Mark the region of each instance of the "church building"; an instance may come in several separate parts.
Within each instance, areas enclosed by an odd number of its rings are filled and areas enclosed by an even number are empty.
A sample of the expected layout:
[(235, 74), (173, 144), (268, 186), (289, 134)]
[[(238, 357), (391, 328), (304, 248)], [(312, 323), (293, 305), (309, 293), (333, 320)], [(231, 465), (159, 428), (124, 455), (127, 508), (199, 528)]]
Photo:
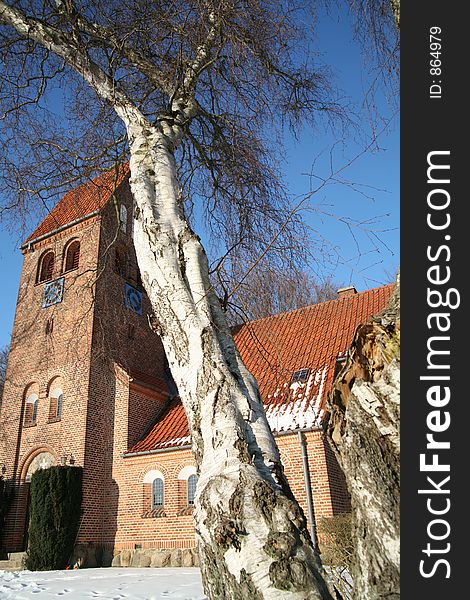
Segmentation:
[[(132, 241), (132, 199), (126, 169), (120, 173), (107, 172), (67, 193), (21, 247), (24, 257), (0, 417), (0, 465), (15, 494), (0, 541), (7, 552), (21, 552), (27, 547), (29, 481), (35, 470), (63, 464), (83, 466), (83, 503), (77, 542), (91, 565), (129, 564), (129, 557), (138, 551), (194, 549), (193, 507), (197, 478), (186, 417), (170, 374), (162, 344), (150, 325), (150, 304), (141, 283)], [(308, 518), (309, 528), (314, 532), (319, 519), (349, 511), (349, 500), (343, 476), (325, 435), (326, 401), (335, 373), (345, 358), (357, 326), (384, 308), (394, 287), (389, 285), (358, 293), (353, 287), (340, 289), (336, 299), (234, 327), (234, 339), (246, 365), (256, 377), (290, 486)]]

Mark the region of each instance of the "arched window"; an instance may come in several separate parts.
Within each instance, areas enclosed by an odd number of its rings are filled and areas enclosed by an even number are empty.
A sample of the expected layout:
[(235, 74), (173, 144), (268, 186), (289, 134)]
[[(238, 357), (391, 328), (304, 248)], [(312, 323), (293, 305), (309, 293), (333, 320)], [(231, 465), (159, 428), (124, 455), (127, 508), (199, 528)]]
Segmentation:
[(124, 278), (128, 277), (127, 276), (127, 252), (125, 246), (121, 245), (117, 245), (115, 249), (115, 268), (116, 272)]
[(50, 452), (46, 451), (41, 451), (36, 454), (29, 464), (24, 479), (25, 483), (30, 483), (32, 476), (36, 471), (40, 470), (47, 469), (57, 464), (57, 460)]
[(80, 250), (80, 242), (77, 240), (75, 240), (69, 244), (66, 251), (65, 260), (64, 271), (67, 272), (78, 268), (79, 264)]
[(179, 502), (178, 515), (192, 515), (194, 505), (197, 481), (198, 480), (196, 466), (194, 465), (187, 465), (180, 470), (177, 478), (178, 480), (178, 494)]
[(54, 269), (54, 263), (55, 261), (54, 252), (48, 250), (41, 258), (38, 266), (37, 283), (52, 280)]
[(164, 504), (164, 484), (163, 479), (159, 478), (155, 478), (152, 483), (152, 509), (162, 508)]
[(120, 228), (123, 233), (127, 233), (127, 218), (128, 220), (127, 213), (127, 209), (125, 205), (121, 204), (120, 209)]
[(49, 407), (49, 422), (55, 422), (60, 420), (62, 416), (63, 402), (63, 388), (62, 377), (58, 376), (53, 379), (50, 383), (48, 387)]
[(26, 401), (24, 423), (26, 426), (30, 426), (36, 424), (37, 420), (38, 406), (38, 401), (39, 399), (37, 393), (32, 393), (27, 396)]
[(191, 474), (193, 475), (190, 475), (187, 481), (187, 492), (188, 506), (194, 506), (195, 496), (196, 491), (197, 479), (198, 479), (196, 474)]
[(162, 472), (156, 469), (152, 469), (146, 473), (143, 479), (143, 509), (142, 518), (155, 518), (166, 517), (164, 509), (164, 484), (165, 478)]

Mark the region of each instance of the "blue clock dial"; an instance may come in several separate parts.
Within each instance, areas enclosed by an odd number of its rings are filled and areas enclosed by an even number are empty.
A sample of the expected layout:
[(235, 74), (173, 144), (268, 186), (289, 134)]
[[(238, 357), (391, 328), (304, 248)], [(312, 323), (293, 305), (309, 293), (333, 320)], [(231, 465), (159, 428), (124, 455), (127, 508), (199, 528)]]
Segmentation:
[(142, 292), (136, 288), (127, 283), (126, 282), (124, 291), (125, 293), (124, 303), (126, 307), (130, 309), (136, 313), (142, 316)]
[(44, 286), (42, 302), (42, 307), (46, 308), (50, 306), (61, 302), (63, 298), (64, 284), (64, 278), (62, 277), (58, 279), (47, 283)]

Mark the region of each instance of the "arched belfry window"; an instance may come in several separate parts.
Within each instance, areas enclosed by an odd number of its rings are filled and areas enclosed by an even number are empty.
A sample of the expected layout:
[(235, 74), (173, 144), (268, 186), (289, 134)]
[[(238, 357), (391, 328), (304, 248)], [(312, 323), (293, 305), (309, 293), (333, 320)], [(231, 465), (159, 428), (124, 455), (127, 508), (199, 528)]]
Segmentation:
[(53, 251), (47, 251), (41, 258), (38, 267), (37, 283), (48, 281), (52, 280), (54, 269), (55, 256)]
[(68, 246), (66, 251), (65, 260), (64, 270), (65, 272), (73, 270), (78, 268), (79, 264), (80, 252), (80, 242), (77, 240), (73, 240)]

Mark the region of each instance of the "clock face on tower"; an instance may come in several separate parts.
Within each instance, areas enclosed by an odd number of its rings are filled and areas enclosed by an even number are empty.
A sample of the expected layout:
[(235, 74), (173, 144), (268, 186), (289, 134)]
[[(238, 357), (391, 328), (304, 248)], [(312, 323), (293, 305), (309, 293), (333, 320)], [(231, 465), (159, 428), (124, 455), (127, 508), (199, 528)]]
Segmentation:
[(132, 310), (137, 314), (142, 315), (142, 292), (136, 288), (125, 282), (125, 290), (124, 288), (125, 296), (124, 303), (126, 307)]
[(45, 308), (50, 306), (61, 302), (63, 298), (64, 284), (64, 278), (62, 277), (58, 279), (47, 283), (44, 286), (42, 302), (42, 307)]

